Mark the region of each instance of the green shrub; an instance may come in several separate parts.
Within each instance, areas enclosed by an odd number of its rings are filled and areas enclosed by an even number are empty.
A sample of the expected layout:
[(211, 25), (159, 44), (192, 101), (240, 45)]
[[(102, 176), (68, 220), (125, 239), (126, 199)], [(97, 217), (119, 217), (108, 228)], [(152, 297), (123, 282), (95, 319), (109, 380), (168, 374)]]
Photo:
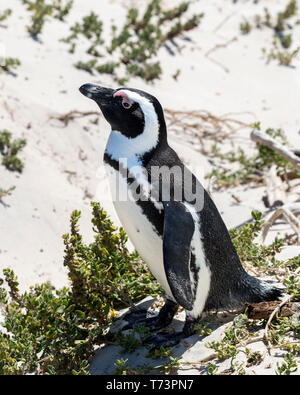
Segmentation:
[(277, 375), (290, 375), (291, 373), (295, 373), (298, 369), (298, 365), (296, 357), (293, 353), (287, 353), (285, 357), (283, 362), (281, 364), (277, 363), (277, 367), (276, 372)]
[(96, 65), (97, 61), (94, 59), (91, 60), (86, 62), (84, 62), (80, 61), (75, 64), (75, 67), (78, 69), (86, 71), (91, 73), (92, 74), (93, 74), (93, 70)]
[(240, 32), (241, 30), (242, 34), (246, 34), (250, 33), (251, 29), (252, 28), (250, 23), (246, 20), (240, 24)]
[(12, 14), (12, 10), (11, 9), (7, 9), (2, 12), (0, 12), (0, 22), (1, 22), (5, 20)]
[(11, 195), (12, 192), (15, 188), (15, 186), (13, 186), (7, 189), (4, 189), (0, 187), (0, 201), (2, 201), (3, 197), (10, 195)]
[(300, 50), (300, 46), (293, 50), (282, 50), (278, 48), (277, 41), (275, 41), (272, 49), (268, 52), (264, 48), (262, 52), (266, 55), (267, 61), (268, 62), (272, 60), (277, 60), (280, 66), (281, 65), (285, 66), (289, 66), (291, 65), (294, 58), (297, 58)]
[[(85, 62), (76, 63), (76, 67), (80, 64), (80, 68), (90, 72), (106, 73), (113, 74), (116, 80), (124, 82), (134, 76), (139, 77), (147, 81), (152, 81), (156, 79), (161, 75), (162, 71), (160, 64), (156, 59), (158, 51), (167, 41), (172, 39), (187, 31), (194, 29), (199, 23), (204, 14), (197, 14), (192, 16), (184, 21), (182, 19), (189, 8), (190, 2), (183, 2), (178, 6), (169, 10), (163, 10), (159, 0), (152, 0), (148, 5), (144, 13), (140, 15), (139, 10), (135, 8), (128, 9), (126, 21), (123, 27), (119, 29), (114, 25), (111, 26), (112, 37), (111, 41), (104, 46), (102, 35), (102, 21), (93, 13), (83, 18), (81, 23), (77, 22), (71, 29), (71, 35), (63, 40), (71, 45), (69, 51), (73, 53), (76, 47), (76, 42), (80, 35), (85, 37), (92, 43), (88, 48), (87, 53), (95, 58)], [(105, 50), (107, 57), (113, 55), (116, 59), (102, 65), (98, 65), (97, 58), (104, 55), (102, 50)], [(119, 75), (125, 70), (125, 75)]]
[(112, 62), (107, 62), (106, 64), (100, 65), (96, 67), (97, 72), (100, 73), (113, 74), (115, 70), (116, 67), (118, 67), (118, 63)]
[(53, 17), (60, 20), (60, 21), (64, 21), (65, 18), (69, 13), (73, 5), (73, 0), (69, 1), (70, 0), (53, 0), (53, 5), (52, 3), (53, 10), (54, 12)]
[(40, 34), (46, 21), (46, 17), (52, 14), (52, 7), (43, 0), (37, 0), (33, 1), (27, 0), (23, 0), (23, 4), (27, 5), (27, 9), (32, 12), (31, 21), (31, 25), (27, 27), (28, 32), (34, 36), (36, 36)]
[(254, 266), (267, 268), (269, 266), (273, 266), (276, 262), (275, 257), (276, 253), (280, 252), (283, 245), (283, 239), (277, 238), (268, 246), (258, 244), (254, 240), (258, 235), (263, 225), (262, 214), (261, 212), (257, 212), (251, 211), (253, 222), (247, 223), (239, 229), (232, 229), (230, 232), (231, 238), (234, 245), (241, 260), (244, 264), (249, 263)]
[[(92, 12), (83, 18), (81, 23), (77, 22), (71, 28), (71, 34), (67, 38), (60, 40), (71, 45), (69, 52), (74, 53), (76, 46), (76, 41), (82, 36), (89, 40), (92, 44), (86, 52), (94, 56), (98, 56), (101, 54), (97, 50), (98, 46), (103, 44), (102, 36), (103, 26), (102, 22), (94, 12)], [(94, 65), (96, 65), (96, 61)]]
[(70, 11), (73, 4), (73, 0), (70, 1), (66, 0), (54, 0), (50, 1), (44, 0), (22, 0), (25, 5), (27, 6), (27, 10), (31, 12), (31, 25), (26, 28), (32, 36), (37, 36), (41, 33), (45, 23), (48, 16), (52, 16), (57, 19), (63, 21), (66, 15), (68, 15)]
[(70, 233), (63, 235), (65, 250), (64, 264), (67, 268), (71, 286), (56, 290), (48, 283), (31, 287), (29, 291), (19, 293), (18, 282), (13, 271), (4, 269), (4, 280), (0, 281), (1, 286), (5, 280), (7, 292), (4, 287), (0, 287), (0, 300), (4, 303), (5, 319), (3, 326), (6, 331), (0, 331), (0, 374), (23, 374), (33, 372), (54, 374), (87, 373), (88, 359), (93, 352), (95, 345), (105, 341), (106, 331), (114, 316), (114, 309), (127, 306), (130, 300), (137, 301), (150, 294), (157, 294), (161, 289), (149, 272), (136, 253), (129, 253), (126, 247), (127, 238), (123, 228), (117, 230), (98, 203), (92, 203), (93, 216), (92, 223), (95, 234), (93, 243), (88, 245), (84, 243), (78, 227), (80, 212), (74, 211), (71, 216)]
[[(274, 35), (272, 48), (269, 50), (263, 49), (263, 53), (266, 57), (268, 62), (272, 60), (277, 60), (280, 65), (289, 66), (299, 53), (300, 47), (295, 48), (292, 50), (288, 50), (292, 44), (292, 33), (285, 34), (286, 29), (290, 30), (292, 26), (290, 19), (297, 15), (298, 6), (296, 0), (290, 0), (283, 11), (279, 12), (274, 16), (272, 16), (267, 8), (264, 8), (264, 16), (256, 15), (255, 22), (256, 27), (260, 29), (266, 27), (272, 30)], [(246, 21), (240, 24), (240, 29), (243, 34), (249, 33), (252, 27), (248, 21)]]
[(15, 69), (20, 66), (21, 63), (19, 59), (15, 58), (0, 58), (0, 71), (4, 71), (10, 73)]
[(8, 169), (14, 171), (22, 172), (24, 167), (24, 163), (17, 157), (18, 153), (25, 147), (26, 143), (26, 139), (17, 139), (12, 141), (12, 134), (7, 130), (2, 130), (0, 133), (0, 153), (2, 156), (2, 164)]

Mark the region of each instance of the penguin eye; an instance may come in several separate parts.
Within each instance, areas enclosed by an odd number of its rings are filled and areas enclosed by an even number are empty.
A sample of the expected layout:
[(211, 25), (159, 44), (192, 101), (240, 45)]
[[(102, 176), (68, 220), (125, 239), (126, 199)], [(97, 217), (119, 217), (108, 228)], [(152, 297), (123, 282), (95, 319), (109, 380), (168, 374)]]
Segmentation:
[(123, 108), (128, 109), (132, 106), (129, 102), (125, 101), (123, 101), (122, 104)]

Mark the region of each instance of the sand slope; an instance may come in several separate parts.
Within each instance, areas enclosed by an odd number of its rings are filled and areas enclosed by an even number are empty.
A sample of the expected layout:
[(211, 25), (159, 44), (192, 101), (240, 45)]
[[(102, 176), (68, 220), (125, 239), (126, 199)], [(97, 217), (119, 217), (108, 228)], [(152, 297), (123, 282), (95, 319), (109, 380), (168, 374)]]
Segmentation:
[[(25, 28), (29, 21), (29, 14), (19, 0), (10, 0), (9, 7), (14, 11), (11, 17), (0, 26), (0, 41), (6, 45), (8, 56), (20, 58), (22, 64), (16, 71), (16, 75), (0, 74), (0, 129), (8, 128), (15, 137), (26, 137), (27, 144), (21, 156), (26, 166), (22, 174), (12, 173), (0, 166), (0, 187), (7, 188), (14, 185), (16, 189), (0, 203), (0, 272), (5, 267), (13, 268), (18, 276), (22, 290), (37, 282), (49, 281), (57, 287), (67, 284), (67, 277), (63, 267), (63, 246), (61, 235), (68, 231), (69, 215), (73, 209), (82, 210), (81, 228), (86, 240), (91, 240), (90, 214), (89, 201), (98, 199), (107, 209), (115, 222), (119, 224), (112, 205), (102, 165), (102, 156), (109, 130), (108, 126), (100, 116), (99, 123), (95, 116), (74, 119), (66, 126), (56, 119), (50, 119), (52, 115), (62, 114), (75, 109), (82, 111), (97, 111), (96, 106), (78, 92), (79, 85), (90, 82), (116, 87), (116, 83), (106, 74), (94, 76), (76, 69), (73, 65), (76, 61), (88, 59), (83, 49), (73, 54), (67, 53), (68, 46), (58, 40), (69, 35), (69, 27), (91, 11), (98, 12), (104, 22), (105, 36), (109, 35), (109, 25), (112, 18), (121, 24), (126, 14), (126, 2), (119, 0), (101, 2), (93, 0), (75, 0), (72, 10), (65, 23), (52, 19), (46, 24), (39, 42), (30, 38)], [(194, 0), (190, 12), (204, 12), (205, 16), (198, 28), (174, 42), (181, 50), (173, 56), (164, 48), (159, 51), (164, 73), (160, 80), (150, 85), (137, 78), (130, 81), (130, 86), (146, 90), (158, 97), (164, 107), (181, 110), (204, 109), (218, 115), (229, 113), (234, 117), (245, 122), (261, 121), (263, 127), (285, 128), (291, 147), (300, 147), (300, 114), (299, 110), (300, 94), (300, 57), (293, 62), (293, 67), (278, 66), (275, 61), (267, 65), (262, 56), (261, 48), (271, 46), (272, 36), (268, 30), (255, 30), (244, 36), (239, 32), (239, 25), (245, 16), (250, 19), (270, 3), (264, 0), (258, 2), (246, 1), (213, 0), (208, 2)], [(234, 189), (242, 201), (239, 205), (232, 197), (232, 191), (214, 192), (213, 197), (229, 228), (249, 218), (252, 209), (265, 209), (261, 200), (264, 191), (264, 187), (251, 190), (247, 186)], [(182, 135), (171, 133), (169, 137), (170, 143), (187, 163), (199, 170), (200, 177), (206, 186), (205, 174), (212, 168), (209, 160)], [(248, 151), (253, 145), (249, 139), (249, 129), (245, 129), (236, 134), (236, 141)], [(272, 5), (274, 13), (284, 7), (286, 2), (273, 0)], [(300, 37), (300, 24), (294, 29), (295, 40)], [(0, 0), (0, 10), (8, 7), (7, 1)], [(172, 77), (178, 68), (181, 72), (176, 82)], [(100, 374), (99, 366), (92, 371)], [(174, 44), (169, 43), (170, 47), (175, 50)]]

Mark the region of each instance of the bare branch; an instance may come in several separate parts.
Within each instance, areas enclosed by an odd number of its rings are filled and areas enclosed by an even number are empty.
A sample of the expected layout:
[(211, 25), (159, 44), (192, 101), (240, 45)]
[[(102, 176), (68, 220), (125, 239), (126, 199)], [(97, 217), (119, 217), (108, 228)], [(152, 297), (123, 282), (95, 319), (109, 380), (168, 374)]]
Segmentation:
[(276, 141), (271, 137), (267, 134), (256, 129), (254, 129), (251, 133), (251, 139), (255, 142), (259, 144), (269, 148), (277, 152), (278, 153), (283, 157), (290, 162), (299, 170), (300, 170), (300, 158), (294, 154), (291, 150)]
[(260, 238), (259, 243), (263, 244), (270, 229), (274, 222), (279, 218), (283, 216), (287, 222), (291, 225), (297, 236), (299, 242), (300, 238), (300, 223), (298, 219), (297, 219), (295, 215), (300, 213), (300, 203), (291, 203), (280, 207), (275, 212), (273, 211), (267, 216), (261, 230)]
[(73, 110), (63, 115), (51, 115), (49, 118), (49, 120), (53, 119), (57, 119), (65, 124), (65, 126), (67, 126), (69, 122), (75, 118), (88, 116), (92, 115), (96, 115), (99, 116), (99, 112), (91, 111), (85, 111), (87, 112), (77, 110)]

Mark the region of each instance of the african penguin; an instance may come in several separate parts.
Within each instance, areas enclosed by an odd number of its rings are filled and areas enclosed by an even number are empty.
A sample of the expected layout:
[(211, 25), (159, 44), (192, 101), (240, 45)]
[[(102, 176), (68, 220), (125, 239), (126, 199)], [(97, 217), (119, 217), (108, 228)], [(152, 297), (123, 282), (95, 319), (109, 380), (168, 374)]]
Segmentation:
[[(157, 317), (147, 318), (145, 312), (133, 312), (128, 315), (129, 327), (144, 322), (153, 330), (158, 330), (170, 324), (180, 304), (186, 310), (186, 320), (183, 331), (174, 335), (166, 334), (158, 334), (147, 341), (156, 347), (173, 345), (183, 338), (194, 333), (194, 325), (204, 311), (241, 306), (246, 302), (256, 302), (274, 300), (281, 296), (281, 290), (268, 283), (247, 274), (241, 264), (226, 227), (213, 201), (197, 179), (186, 167), (168, 144), (166, 125), (162, 108), (158, 100), (149, 94), (140, 90), (129, 88), (110, 89), (90, 84), (84, 84), (79, 91), (96, 102), (112, 128), (104, 154), (104, 161), (111, 184), (115, 209), (127, 234), (137, 250), (166, 292), (166, 302)], [(176, 172), (170, 173), (175, 168)]]

